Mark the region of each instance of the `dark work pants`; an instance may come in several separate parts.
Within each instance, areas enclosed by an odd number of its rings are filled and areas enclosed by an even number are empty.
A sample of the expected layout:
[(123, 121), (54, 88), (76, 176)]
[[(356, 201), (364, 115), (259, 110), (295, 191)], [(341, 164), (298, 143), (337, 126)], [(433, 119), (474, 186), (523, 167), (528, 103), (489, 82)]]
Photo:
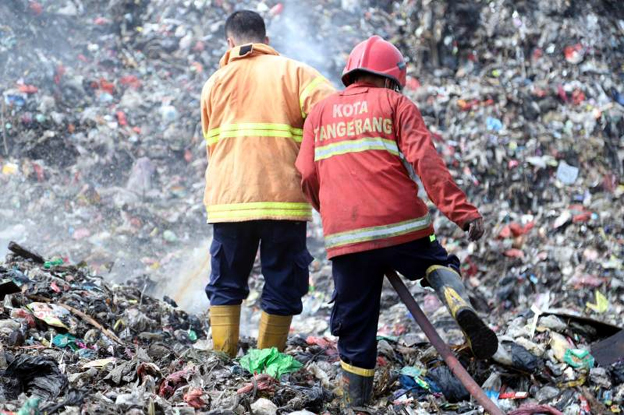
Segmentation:
[(259, 246), (262, 272), (265, 282), (261, 299), (261, 307), (266, 313), (283, 316), (300, 314), (302, 310), (302, 298), (308, 291), (309, 274), (308, 267), (313, 259), (306, 247), (306, 222), (294, 221), (260, 220), (232, 223), (215, 223), (213, 229), (213, 240), (210, 251), (212, 257), (210, 280), (205, 290), (212, 305), (238, 305), (249, 295), (248, 278), (252, 269)]
[(427, 269), (433, 265), (448, 266), (459, 272), (459, 259), (454, 255), (448, 255), (447, 251), (436, 241), (431, 242), (429, 237), (390, 247), (339, 256), (332, 259), (333, 276), (335, 285), (334, 304), (331, 316), (331, 333), (338, 337), (338, 349), (342, 361), (362, 369), (375, 369), (377, 350), (376, 338), (380, 307), (380, 300), (385, 270), (394, 269), (410, 280), (423, 278)]

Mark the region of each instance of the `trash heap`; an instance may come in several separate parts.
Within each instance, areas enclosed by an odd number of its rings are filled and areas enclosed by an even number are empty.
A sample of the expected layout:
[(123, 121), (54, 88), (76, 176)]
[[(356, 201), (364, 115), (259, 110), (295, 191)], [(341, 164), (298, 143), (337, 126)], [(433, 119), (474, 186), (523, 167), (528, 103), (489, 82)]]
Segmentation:
[[(145, 294), (140, 282), (110, 286), (82, 265), (70, 265), (57, 258), (47, 259), (13, 242), (7, 259), (0, 267), (0, 391), (2, 414), (62, 413), (179, 413), (229, 414), (256, 413), (267, 414), (340, 413), (339, 358), (334, 339), (320, 336), (291, 336), (285, 354), (273, 349), (256, 350), (254, 339), (242, 339), (238, 359), (232, 360), (211, 350), (206, 319), (185, 313), (169, 298), (158, 300)], [(479, 362), (471, 358), (465, 345), (454, 346), (462, 363), (487, 393), (502, 409), (567, 414), (620, 412), (624, 406), (624, 362), (621, 358), (624, 332), (616, 326), (555, 311), (545, 311), (532, 317), (518, 316), (499, 330), (500, 350), (489, 362)], [(370, 413), (388, 414), (435, 413), (465, 413), (479, 409), (459, 382), (399, 306), (390, 307), (383, 320), (393, 328), (380, 331), (375, 386), (375, 406)], [(439, 330), (451, 344), (462, 337), (447, 313), (431, 312), (432, 298), (422, 299)], [(432, 296), (413, 284), (415, 296)], [(390, 292), (384, 292), (384, 304), (391, 298)]]
[[(624, 313), (624, 205), (624, 7), (615, 0), (492, 1), (468, 2), (319, 0), (312, 2), (172, 0), (11, 0), (0, 3), (0, 240), (2, 250), (12, 238), (50, 256), (46, 259), (16, 246), (0, 269), (0, 364), (0, 409), (10, 413), (99, 413), (307, 413), (339, 413), (337, 351), (328, 329), (332, 285), (330, 264), (325, 258), (318, 225), (310, 226), (310, 247), (315, 258), (303, 314), (293, 320), (293, 334), (285, 354), (253, 352), (254, 339), (242, 340), (239, 360), (231, 361), (211, 352), (207, 319), (184, 313), (171, 299), (161, 301), (149, 296), (157, 285), (167, 294), (179, 277), (180, 264), (195, 250), (207, 247), (202, 199), (206, 155), (199, 124), (199, 96), (204, 81), (214, 71), (225, 48), (222, 33), (224, 18), (237, 7), (258, 10), (267, 20), (273, 45), (283, 54), (311, 63), (338, 85), (340, 72), (350, 48), (369, 35), (378, 34), (398, 44), (409, 62), (406, 92), (418, 105), (453, 176), (483, 214), (488, 231), (482, 242), (468, 243), (462, 233), (431, 206), (440, 243), (460, 257), (472, 301), (500, 337), (499, 354), (486, 362), (473, 361), (463, 345), (463, 336), (435, 295), (413, 282), (408, 286), (445, 340), (453, 346), (470, 373), (502, 409), (519, 413), (621, 413), (623, 405), (622, 320)], [(476, 410), (389, 286), (382, 293), (374, 412), (393, 414), (470, 413)], [(262, 281), (258, 266), (252, 273), (244, 325), (256, 327)]]
[(225, 47), (220, 35), (210, 30), (210, 25), (223, 21), (227, 12), (222, 7), (208, 13), (210, 2), (203, 2), (202, 11), (182, 7), (182, 2), (116, 1), (19, 1), (1, 2), (0, 13), (3, 18), (0, 52), (2, 104), (2, 155), (2, 186), (5, 195), (0, 203), (0, 222), (7, 223), (0, 238), (28, 237), (35, 245), (77, 262), (84, 260), (103, 273), (120, 280), (145, 273), (166, 274), (165, 267), (205, 241), (208, 236), (202, 200), (206, 155), (198, 125), (200, 90), (209, 73), (214, 70)]

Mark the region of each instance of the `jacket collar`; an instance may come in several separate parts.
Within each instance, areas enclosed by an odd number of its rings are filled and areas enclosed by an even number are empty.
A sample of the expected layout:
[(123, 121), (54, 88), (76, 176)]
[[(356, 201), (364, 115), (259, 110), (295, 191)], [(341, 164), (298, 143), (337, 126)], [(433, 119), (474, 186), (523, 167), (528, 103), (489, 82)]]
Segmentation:
[(371, 83), (359, 81), (350, 85), (344, 90), (339, 94), (344, 95), (354, 95), (366, 92), (368, 89), (373, 88), (378, 88), (377, 86)]
[(220, 62), (220, 67), (223, 67), (230, 63), (234, 61), (239, 60), (250, 57), (262, 55), (275, 55), (279, 56), (279, 53), (269, 46), (265, 44), (261, 43), (251, 43), (237, 46), (227, 51), (221, 59)]

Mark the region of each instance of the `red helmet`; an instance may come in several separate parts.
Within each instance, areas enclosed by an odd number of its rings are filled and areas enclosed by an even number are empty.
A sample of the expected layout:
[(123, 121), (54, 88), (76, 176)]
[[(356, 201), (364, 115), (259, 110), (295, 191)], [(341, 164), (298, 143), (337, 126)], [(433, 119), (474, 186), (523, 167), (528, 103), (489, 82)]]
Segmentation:
[(395, 81), (403, 88), (406, 83), (406, 64), (400, 51), (393, 45), (389, 42), (384, 40), (379, 36), (375, 35), (357, 45), (350, 54), (342, 75), (342, 81), (345, 86), (349, 86), (352, 82), (351, 77), (349, 75), (356, 71), (362, 71), (386, 77)]

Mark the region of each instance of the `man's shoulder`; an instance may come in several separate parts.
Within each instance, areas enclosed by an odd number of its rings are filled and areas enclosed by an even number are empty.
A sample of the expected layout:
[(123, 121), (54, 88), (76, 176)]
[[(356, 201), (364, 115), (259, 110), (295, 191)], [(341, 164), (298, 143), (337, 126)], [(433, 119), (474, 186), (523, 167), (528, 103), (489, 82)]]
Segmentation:
[(212, 74), (205, 82), (202, 90), (202, 94), (208, 93), (227, 73), (231, 69), (226, 66), (218, 69), (214, 72)]
[(416, 104), (408, 97), (402, 93), (386, 88), (374, 88), (374, 92), (380, 96), (382, 96), (384, 101), (386, 100), (392, 103), (393, 107), (406, 108), (417, 108)]
[(266, 55), (266, 58), (270, 59), (272, 63), (275, 63), (286, 66), (290, 71), (296, 71), (316, 76), (321, 75), (316, 69), (309, 65), (305, 63), (286, 56), (280, 55)]
[(219, 68), (215, 71), (211, 75), (206, 82), (207, 83), (211, 82), (213, 83), (215, 82), (233, 70), (234, 70), (234, 65), (227, 65)]

